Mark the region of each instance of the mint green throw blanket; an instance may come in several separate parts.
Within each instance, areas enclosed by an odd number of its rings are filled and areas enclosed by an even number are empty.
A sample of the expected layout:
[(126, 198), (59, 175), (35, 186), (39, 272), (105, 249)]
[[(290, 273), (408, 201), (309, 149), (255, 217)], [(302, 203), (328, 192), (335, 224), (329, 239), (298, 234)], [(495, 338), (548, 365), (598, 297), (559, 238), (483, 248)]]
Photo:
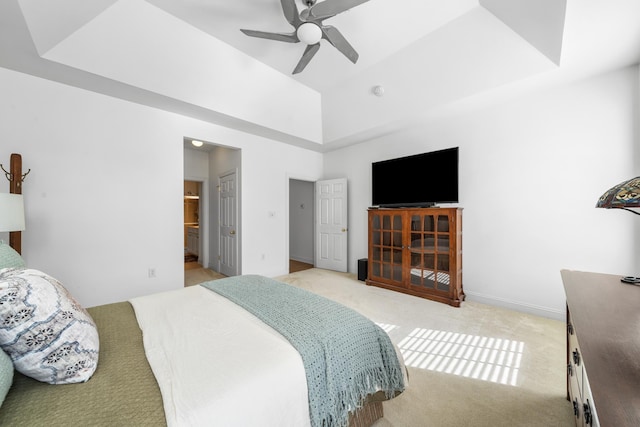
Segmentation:
[(348, 425), (348, 413), (361, 406), (367, 395), (383, 390), (389, 398), (404, 390), (404, 376), (394, 348), (387, 334), (373, 322), (351, 309), (316, 294), (261, 276), (247, 275), (206, 282), (203, 286), (223, 296), (250, 312), (285, 337), (301, 355), (306, 372), (311, 423), (312, 427), (340, 427)]

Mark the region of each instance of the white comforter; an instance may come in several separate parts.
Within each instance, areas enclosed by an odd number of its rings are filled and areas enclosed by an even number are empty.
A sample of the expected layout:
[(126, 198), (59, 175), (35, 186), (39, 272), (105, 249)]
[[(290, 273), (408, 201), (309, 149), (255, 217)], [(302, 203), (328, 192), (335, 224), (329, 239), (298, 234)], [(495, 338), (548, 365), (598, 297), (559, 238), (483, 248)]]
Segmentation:
[(168, 426), (246, 426), (301, 427), (310, 426), (306, 378), (303, 363), (299, 354), (286, 339), (254, 316), (223, 297), (199, 285), (174, 291), (131, 299), (143, 336), (146, 355), (161, 390)]

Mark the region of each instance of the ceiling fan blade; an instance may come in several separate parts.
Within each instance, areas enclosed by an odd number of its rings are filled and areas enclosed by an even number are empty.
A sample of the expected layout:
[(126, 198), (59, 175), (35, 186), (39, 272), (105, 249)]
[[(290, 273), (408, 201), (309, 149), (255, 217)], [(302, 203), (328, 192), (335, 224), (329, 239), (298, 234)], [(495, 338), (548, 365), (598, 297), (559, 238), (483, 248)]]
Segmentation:
[(344, 37), (335, 27), (331, 26), (322, 26), (323, 38), (327, 40), (342, 53), (352, 62), (355, 64), (359, 57), (358, 53), (355, 50), (348, 42)]
[(290, 24), (296, 28), (298, 27), (301, 22), (300, 19), (298, 10), (294, 0), (281, 0), (282, 7), (285, 17)]
[(295, 74), (299, 73), (304, 70), (304, 69), (310, 61), (320, 48), (320, 43), (315, 44), (307, 46), (300, 60), (292, 73)]
[(249, 36), (254, 37), (267, 39), (285, 42), (294, 43), (299, 42), (296, 32), (292, 33), (274, 33), (261, 31), (241, 29), (240, 31)]
[(317, 3), (310, 8), (310, 14), (319, 19), (325, 19), (331, 17), (368, 1), (369, 0), (325, 0)]

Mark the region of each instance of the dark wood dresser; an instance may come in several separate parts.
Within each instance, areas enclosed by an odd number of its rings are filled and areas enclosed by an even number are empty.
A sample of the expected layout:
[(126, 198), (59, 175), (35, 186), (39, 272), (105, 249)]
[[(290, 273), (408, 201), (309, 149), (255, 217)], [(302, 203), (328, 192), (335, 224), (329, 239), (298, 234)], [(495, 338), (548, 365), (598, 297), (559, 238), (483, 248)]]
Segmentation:
[(640, 287), (620, 282), (622, 276), (562, 270), (561, 274), (567, 298), (567, 381), (568, 399), (573, 403), (577, 426), (596, 426), (607, 427), (640, 426)]

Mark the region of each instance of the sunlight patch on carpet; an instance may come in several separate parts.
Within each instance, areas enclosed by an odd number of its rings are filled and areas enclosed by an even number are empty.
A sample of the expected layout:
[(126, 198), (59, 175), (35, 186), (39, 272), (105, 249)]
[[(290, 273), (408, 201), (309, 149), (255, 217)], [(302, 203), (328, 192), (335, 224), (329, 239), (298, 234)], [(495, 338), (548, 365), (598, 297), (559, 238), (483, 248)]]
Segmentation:
[(524, 349), (524, 342), (520, 341), (420, 328), (416, 328), (398, 344), (406, 364), (411, 367), (451, 374), (459, 376), (502, 384), (516, 386)]
[(376, 322), (376, 324), (388, 334), (393, 330), (397, 328), (399, 326), (382, 323), (380, 323)]

